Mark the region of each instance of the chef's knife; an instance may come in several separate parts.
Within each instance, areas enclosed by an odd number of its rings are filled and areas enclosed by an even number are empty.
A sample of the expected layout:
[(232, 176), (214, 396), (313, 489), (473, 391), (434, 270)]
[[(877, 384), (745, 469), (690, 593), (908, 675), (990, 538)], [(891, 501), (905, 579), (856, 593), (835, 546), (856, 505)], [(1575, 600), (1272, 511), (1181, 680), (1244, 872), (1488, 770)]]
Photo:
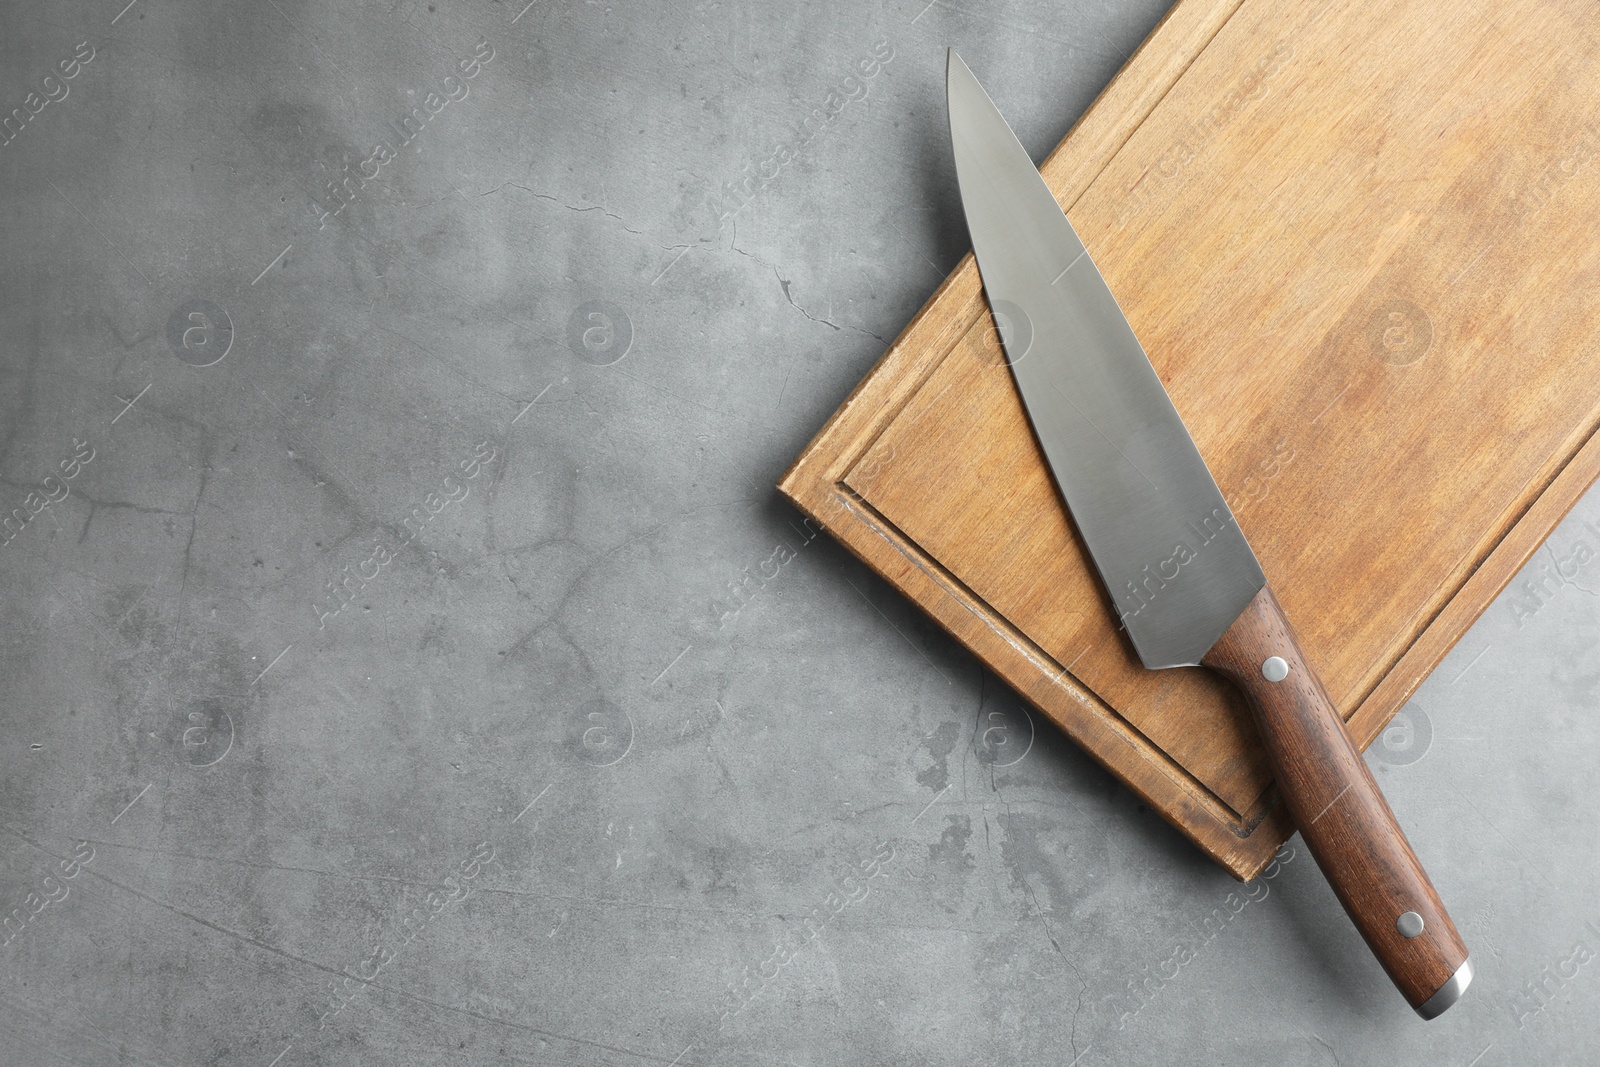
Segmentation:
[(1080, 239), (1012, 131), (963, 61), (951, 49), (947, 69), (948, 108), (960, 192), (984, 287), (1021, 397), (1042, 451), (1134, 648), (1146, 669), (1202, 664), (1230, 679), (1247, 697), (1285, 804), (1339, 899), (1400, 991), (1423, 1018), (1434, 1018), (1457, 1001), (1473, 977), (1468, 952), (1290, 626), (1237, 523), (1138, 340)]

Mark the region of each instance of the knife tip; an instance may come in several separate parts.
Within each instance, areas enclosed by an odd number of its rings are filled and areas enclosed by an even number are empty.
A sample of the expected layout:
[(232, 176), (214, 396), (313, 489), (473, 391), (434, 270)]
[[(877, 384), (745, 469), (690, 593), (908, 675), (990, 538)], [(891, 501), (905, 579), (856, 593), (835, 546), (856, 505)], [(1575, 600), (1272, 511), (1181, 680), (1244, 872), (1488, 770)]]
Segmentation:
[(947, 85), (963, 74), (968, 78), (972, 78), (970, 70), (954, 48), (955, 47), (947, 47)]

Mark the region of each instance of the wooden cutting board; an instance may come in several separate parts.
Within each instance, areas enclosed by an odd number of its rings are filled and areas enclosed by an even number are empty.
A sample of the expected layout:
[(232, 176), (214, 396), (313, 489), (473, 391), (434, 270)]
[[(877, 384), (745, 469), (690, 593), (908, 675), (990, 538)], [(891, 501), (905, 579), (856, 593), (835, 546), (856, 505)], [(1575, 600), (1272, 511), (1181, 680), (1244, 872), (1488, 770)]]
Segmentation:
[[(1600, 13), (1591, 0), (1392, 0), (1278, 6), (1261, 0), (1181, 0), (1041, 168), (1148, 351), (1358, 743), (1367, 746), (1600, 472), (1600, 240)], [(1240, 699), (1200, 670), (1142, 671), (1060, 503), (1019, 403), (969, 254), (782, 478), (779, 489), (936, 620), (1205, 851), (1241, 879), (1253, 877), (1292, 830)]]

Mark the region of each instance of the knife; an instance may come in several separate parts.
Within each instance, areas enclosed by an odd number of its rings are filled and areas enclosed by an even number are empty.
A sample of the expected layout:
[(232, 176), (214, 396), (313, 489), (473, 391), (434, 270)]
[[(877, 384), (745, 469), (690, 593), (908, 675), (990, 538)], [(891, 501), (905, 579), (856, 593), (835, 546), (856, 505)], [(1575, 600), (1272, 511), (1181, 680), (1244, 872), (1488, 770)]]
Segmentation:
[(1136, 653), (1146, 669), (1202, 665), (1234, 682), (1249, 704), (1286, 807), (1343, 906), (1399, 990), (1424, 1019), (1434, 1019), (1461, 998), (1473, 975), (1469, 953), (1294, 633), (1233, 515), (1149, 360), (1087, 250), (1018, 140), (969, 69), (952, 48), (948, 55), (947, 88), (951, 135), (961, 196), (983, 284), (1010, 367), (1038, 443)]

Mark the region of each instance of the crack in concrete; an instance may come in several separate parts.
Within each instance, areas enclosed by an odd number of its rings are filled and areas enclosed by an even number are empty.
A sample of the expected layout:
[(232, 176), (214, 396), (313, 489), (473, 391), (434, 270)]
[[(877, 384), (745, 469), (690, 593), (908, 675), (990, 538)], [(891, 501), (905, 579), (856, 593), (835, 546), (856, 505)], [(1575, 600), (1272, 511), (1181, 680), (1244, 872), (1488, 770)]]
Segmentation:
[(873, 338), (886, 345), (890, 343), (887, 339), (870, 331), (846, 324), (835, 323), (829, 319), (815, 316), (794, 300), (790, 288), (792, 280), (783, 278), (777, 266), (730, 243), (729, 250), (751, 259), (772, 270), (788, 303), (808, 319), (830, 327), (837, 331), (850, 330)]
[[(62, 498), (62, 503), (72, 495), (80, 496), (94, 507), (130, 509), (142, 514), (177, 515), (187, 517), (188, 513), (168, 509), (156, 508), (124, 501), (110, 501), (100, 500), (80, 490), (74, 490), (69, 496)], [(8, 479), (0, 479), (0, 485), (23, 490), (41, 490), (43, 485), (19, 482)]]
[(581, 207), (569, 204), (555, 196), (543, 193), (515, 182), (508, 181), (492, 189), (476, 195), (480, 198), (492, 195), (507, 187), (514, 187), (529, 193), (536, 198), (552, 201), (571, 211), (578, 212), (600, 211), (607, 217), (622, 223), (622, 228), (630, 233), (641, 236), (647, 236), (644, 232), (629, 227), (622, 216), (599, 205), (593, 205)]

